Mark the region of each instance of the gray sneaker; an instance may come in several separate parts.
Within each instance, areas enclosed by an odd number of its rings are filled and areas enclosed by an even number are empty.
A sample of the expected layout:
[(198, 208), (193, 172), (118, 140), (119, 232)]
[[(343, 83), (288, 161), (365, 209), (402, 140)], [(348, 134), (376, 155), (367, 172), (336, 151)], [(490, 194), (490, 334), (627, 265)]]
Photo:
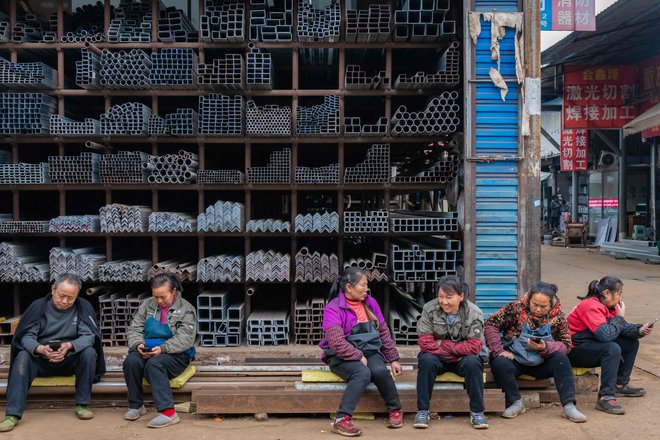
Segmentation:
[(578, 423), (583, 423), (587, 421), (587, 419), (585, 415), (579, 411), (573, 403), (569, 403), (563, 407), (562, 417), (566, 418), (573, 422)]
[(125, 420), (133, 421), (138, 419), (148, 411), (146, 409), (143, 404), (141, 407), (136, 409), (132, 408), (127, 411), (123, 416)]
[(148, 427), (153, 428), (161, 428), (180, 423), (180, 418), (176, 412), (171, 416), (173, 417), (168, 417), (163, 414), (160, 414), (149, 421)]
[(526, 412), (526, 408), (523, 403), (522, 399), (519, 399), (509, 406), (505, 410), (501, 415), (501, 417), (510, 419), (518, 416)]

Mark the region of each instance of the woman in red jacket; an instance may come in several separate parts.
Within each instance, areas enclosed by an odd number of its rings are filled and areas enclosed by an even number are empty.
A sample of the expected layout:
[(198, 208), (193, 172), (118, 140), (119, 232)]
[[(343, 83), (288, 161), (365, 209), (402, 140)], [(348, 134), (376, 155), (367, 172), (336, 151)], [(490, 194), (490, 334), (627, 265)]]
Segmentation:
[(491, 315), (485, 323), (484, 334), (491, 356), (491, 370), (498, 385), (503, 389), (507, 406), (501, 416), (505, 418), (514, 418), (526, 411), (517, 383), (517, 377), (524, 374), (540, 379), (553, 377), (563, 408), (562, 416), (576, 423), (585, 422), (586, 418), (576, 407), (575, 384), (571, 365), (567, 357), (571, 344), (567, 321), (561, 309), (556, 285), (537, 281), (520, 300), (508, 304), (497, 312)]
[(596, 409), (612, 414), (625, 414), (624, 408), (615, 400), (617, 395), (627, 397), (640, 397), (645, 395), (644, 388), (635, 388), (629, 385), (630, 377), (638, 350), (640, 338), (652, 332), (652, 323), (640, 324), (630, 324), (624, 319), (626, 308), (622, 298), (622, 280), (612, 276), (606, 276), (599, 280), (595, 280), (590, 283), (587, 296), (578, 298), (582, 300), (567, 317), (573, 345), (569, 358), (574, 367), (601, 367), (601, 380)]

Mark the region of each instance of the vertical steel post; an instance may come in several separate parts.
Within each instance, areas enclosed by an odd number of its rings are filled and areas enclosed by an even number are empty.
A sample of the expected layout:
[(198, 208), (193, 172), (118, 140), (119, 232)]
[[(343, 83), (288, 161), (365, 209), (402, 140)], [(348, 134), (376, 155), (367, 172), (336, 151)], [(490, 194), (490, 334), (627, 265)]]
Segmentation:
[(619, 148), (621, 153), (619, 158), (618, 181), (618, 197), (619, 201), (618, 212), (618, 234), (619, 240), (627, 238), (627, 213), (626, 180), (627, 176), (626, 169), (627, 165), (626, 156), (627, 156), (625, 139), (623, 135), (623, 130), (619, 129)]
[(574, 171), (572, 173), (572, 180), (571, 209), (571, 222), (578, 222), (578, 194), (579, 186), (578, 184), (579, 176), (578, 172)]
[(656, 180), (657, 158), (657, 137), (655, 137), (651, 146), (650, 163), (650, 170), (649, 174), (650, 180), (649, 202), (650, 218), (650, 224), (653, 229), (653, 234), (652, 239), (654, 240), (658, 237), (656, 227), (657, 227), (656, 208)]

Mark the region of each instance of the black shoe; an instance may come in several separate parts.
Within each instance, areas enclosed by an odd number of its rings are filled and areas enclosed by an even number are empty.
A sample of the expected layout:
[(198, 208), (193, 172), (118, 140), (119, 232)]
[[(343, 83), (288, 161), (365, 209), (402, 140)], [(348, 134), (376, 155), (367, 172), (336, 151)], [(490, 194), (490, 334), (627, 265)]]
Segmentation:
[(614, 399), (607, 400), (603, 399), (598, 399), (595, 408), (610, 414), (621, 415), (625, 414), (625, 411), (621, 405)]
[(644, 388), (640, 388), (632, 387), (628, 384), (623, 385), (616, 385), (616, 395), (626, 397), (640, 397), (645, 396), (646, 392)]

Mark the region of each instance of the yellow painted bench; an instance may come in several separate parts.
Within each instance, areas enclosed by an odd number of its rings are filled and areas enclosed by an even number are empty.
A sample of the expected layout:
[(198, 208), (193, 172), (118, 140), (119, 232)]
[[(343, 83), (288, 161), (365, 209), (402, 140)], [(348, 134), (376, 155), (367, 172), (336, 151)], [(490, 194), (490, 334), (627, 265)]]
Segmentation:
[[(69, 376), (38, 377), (33, 380), (32, 386), (37, 387), (45, 387), (68, 386), (75, 386), (75, 375)], [(177, 377), (171, 379), (169, 382), (172, 389), (176, 389), (180, 388), (195, 374), (196, 370), (195, 365), (189, 364), (187, 368)], [(143, 386), (149, 386), (149, 383), (143, 378)]]
[[(322, 383), (343, 382), (345, 380), (330, 371), (324, 370), (302, 370), (302, 383)], [(437, 376), (435, 382), (456, 383), (463, 383), (465, 382), (464, 378), (452, 372), (447, 372)], [(484, 373), (484, 383), (486, 379), (486, 375)]]
[[(574, 376), (582, 376), (587, 374), (591, 372), (593, 368), (584, 368), (574, 367), (572, 368)], [(536, 378), (530, 375), (523, 374), (523, 375), (518, 376), (518, 379), (523, 380), (529, 381), (533, 381), (537, 380)]]

